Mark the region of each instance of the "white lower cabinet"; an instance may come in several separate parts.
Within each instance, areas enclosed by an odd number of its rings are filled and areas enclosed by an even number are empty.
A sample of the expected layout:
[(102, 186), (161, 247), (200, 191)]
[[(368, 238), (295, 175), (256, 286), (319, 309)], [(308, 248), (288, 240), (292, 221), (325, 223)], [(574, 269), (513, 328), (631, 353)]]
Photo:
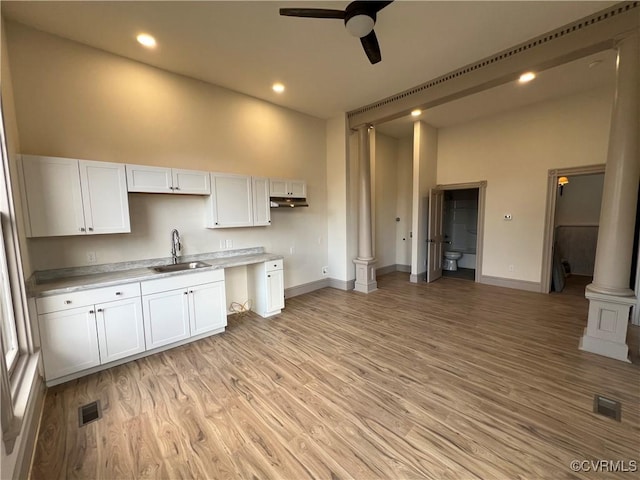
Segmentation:
[(254, 299), (254, 305), (253, 310), (259, 315), (263, 317), (268, 317), (280, 313), (284, 306), (284, 289), (283, 260), (280, 259), (248, 266), (248, 276), (250, 280), (248, 284), (250, 298)]
[(145, 336), (147, 348), (151, 349), (159, 347), (185, 339), (190, 336), (189, 321), (189, 311), (188, 292), (182, 289), (178, 289), (144, 296), (143, 297)]
[(48, 381), (120, 359), (144, 351), (145, 345), (139, 283), (39, 298), (36, 302), (46, 381)]
[(147, 349), (152, 349), (212, 331), (224, 328), (227, 324), (224, 273), (223, 269), (194, 273), (141, 282), (142, 291), (145, 334)]
[(100, 354), (98, 344), (95, 312), (94, 308), (87, 306), (39, 315), (40, 335), (46, 379), (50, 380), (84, 370), (95, 366), (100, 365)]
[(128, 299), (96, 305), (97, 330), (101, 364), (103, 364), (124, 358), (145, 351), (145, 341), (142, 312), (142, 305), (140, 297)]

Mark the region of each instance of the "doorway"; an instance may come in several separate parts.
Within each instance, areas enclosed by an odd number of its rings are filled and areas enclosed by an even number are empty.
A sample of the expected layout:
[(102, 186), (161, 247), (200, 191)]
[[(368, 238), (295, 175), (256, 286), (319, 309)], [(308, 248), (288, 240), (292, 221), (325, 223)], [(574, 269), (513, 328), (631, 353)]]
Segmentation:
[(545, 242), (543, 247), (542, 292), (554, 292), (584, 296), (584, 288), (592, 281), (595, 259), (604, 174), (604, 165), (591, 166), (549, 171), (545, 231)]
[[(445, 185), (438, 185), (431, 193), (429, 210), (427, 256), (427, 282), (431, 282), (442, 276), (469, 280), (479, 282), (481, 277), (482, 253), (484, 221), (484, 210), (486, 191), (486, 181), (472, 183)], [(450, 259), (445, 258), (448, 251), (453, 254)], [(437, 213), (432, 210), (434, 206), (439, 209)]]

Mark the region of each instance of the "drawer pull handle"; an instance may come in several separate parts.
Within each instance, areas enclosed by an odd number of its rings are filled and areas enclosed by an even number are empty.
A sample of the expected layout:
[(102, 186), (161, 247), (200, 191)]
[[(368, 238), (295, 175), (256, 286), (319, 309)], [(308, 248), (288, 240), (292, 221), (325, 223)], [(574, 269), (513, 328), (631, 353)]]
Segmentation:
[(80, 227), (80, 229), (78, 229), (82, 232), (85, 232), (85, 228), (84, 227)]
[(91, 232), (94, 230), (93, 227), (89, 227), (88, 230)]
[(72, 303), (73, 302), (69, 300), (65, 300), (64, 303), (64, 304), (68, 304), (67, 305)]
[(268, 278), (272, 277), (270, 276), (272, 275), (267, 275)]
[(117, 296), (119, 296), (123, 295), (123, 292), (115, 292), (116, 297)]
[(189, 293), (193, 293), (193, 290), (190, 290)]
[(96, 310), (98, 311), (97, 312), (101, 313), (102, 311), (103, 313), (103, 309), (101, 308)]
[(90, 314), (94, 314), (95, 313), (94, 310), (90, 310), (89, 312)]
[(186, 291), (185, 290), (184, 295), (188, 295), (188, 293), (190, 292)]

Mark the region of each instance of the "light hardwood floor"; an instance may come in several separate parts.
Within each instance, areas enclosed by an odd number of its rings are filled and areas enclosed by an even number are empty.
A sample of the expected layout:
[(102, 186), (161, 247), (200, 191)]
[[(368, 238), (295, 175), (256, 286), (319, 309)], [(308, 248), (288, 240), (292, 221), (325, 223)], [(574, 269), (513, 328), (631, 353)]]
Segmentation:
[[(571, 460), (640, 460), (640, 367), (578, 351), (577, 344), (586, 322), (587, 300), (571, 295), (545, 295), (476, 284), (465, 280), (445, 278), (431, 284), (409, 284), (407, 274), (395, 273), (379, 278), (379, 290), (369, 295), (325, 289), (288, 300), (282, 315), (266, 320), (251, 314), (231, 321), (225, 333), (49, 389), (32, 471), (33, 479), (226, 478), (287, 479), (324, 478), (391, 479), (428, 478), (439, 479), (638, 478), (638, 473), (614, 474), (574, 473), (569, 467)], [(621, 423), (592, 413), (593, 395), (598, 392), (623, 402)], [(103, 419), (78, 429), (77, 407), (99, 398), (104, 408)]]

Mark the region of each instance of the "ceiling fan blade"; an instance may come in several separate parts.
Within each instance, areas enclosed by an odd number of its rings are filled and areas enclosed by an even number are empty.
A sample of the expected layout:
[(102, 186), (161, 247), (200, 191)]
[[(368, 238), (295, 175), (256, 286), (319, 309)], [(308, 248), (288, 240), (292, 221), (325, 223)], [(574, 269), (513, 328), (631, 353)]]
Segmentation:
[(302, 8), (281, 8), (279, 11), (280, 15), (285, 16), (301, 17), (318, 18), (341, 19), (345, 19), (345, 12), (341, 10), (324, 9)]
[(391, 1), (370, 1), (368, 2), (370, 11), (376, 13), (378, 12), (390, 4), (393, 3), (393, 0), (389, 0)]
[(381, 61), (381, 53), (377, 38), (375, 32), (372, 30), (369, 34), (361, 38), (361, 43), (368, 58), (371, 64), (375, 64)]

